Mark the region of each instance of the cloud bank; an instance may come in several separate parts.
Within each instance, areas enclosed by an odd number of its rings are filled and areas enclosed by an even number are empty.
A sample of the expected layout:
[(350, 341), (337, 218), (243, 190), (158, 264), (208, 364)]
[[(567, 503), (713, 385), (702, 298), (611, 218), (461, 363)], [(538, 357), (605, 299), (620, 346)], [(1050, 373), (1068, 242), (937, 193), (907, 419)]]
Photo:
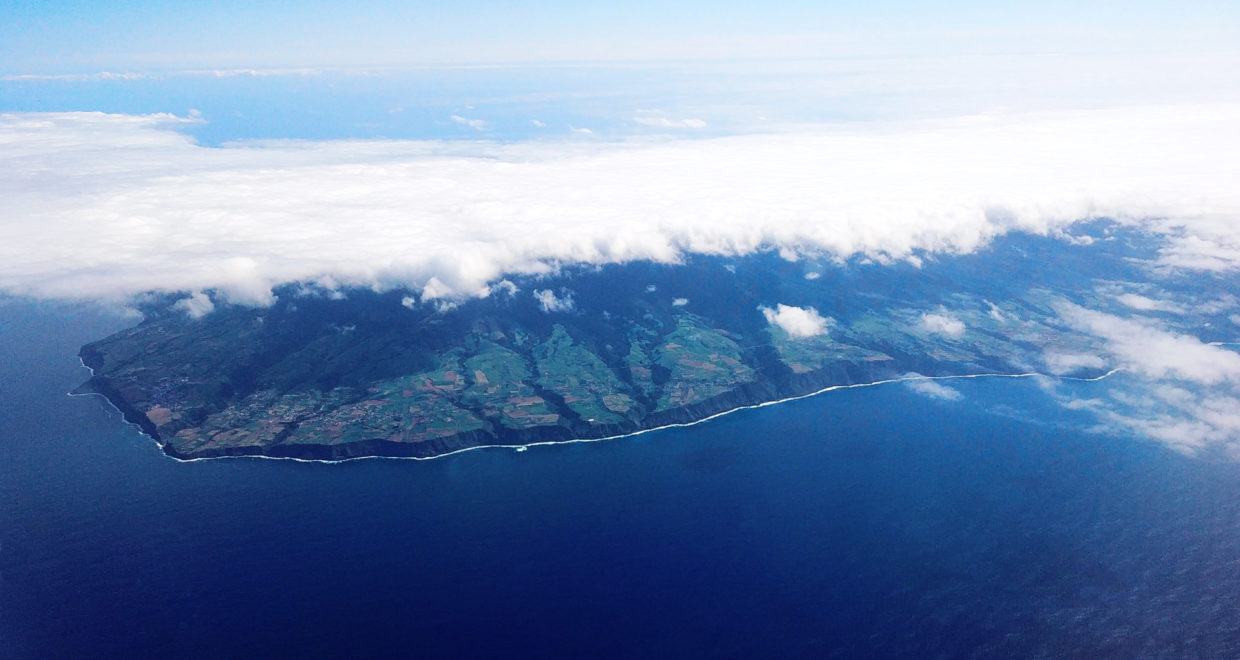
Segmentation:
[(292, 281), (409, 289), (433, 298), (485, 295), (505, 273), (537, 274), (570, 263), (604, 263), (643, 259), (674, 263), (686, 253), (737, 255), (767, 248), (889, 260), (911, 258), (916, 250), (965, 253), (1012, 229), (1046, 233), (1078, 219), (1105, 216), (1131, 221), (1151, 217), (1172, 239), (1162, 257), (1167, 268), (1240, 269), (1240, 190), (1232, 180), (1240, 150), (1240, 105), (1217, 104), (975, 117), (925, 122), (809, 126), (764, 134), (690, 140), (579, 141), (567, 138), (514, 144), (408, 141), (263, 141), (204, 148), (175, 129), (194, 118), (89, 114), (0, 114), (0, 292), (44, 297), (123, 299), (147, 290), (213, 292), (215, 302), (270, 303), (272, 285)]

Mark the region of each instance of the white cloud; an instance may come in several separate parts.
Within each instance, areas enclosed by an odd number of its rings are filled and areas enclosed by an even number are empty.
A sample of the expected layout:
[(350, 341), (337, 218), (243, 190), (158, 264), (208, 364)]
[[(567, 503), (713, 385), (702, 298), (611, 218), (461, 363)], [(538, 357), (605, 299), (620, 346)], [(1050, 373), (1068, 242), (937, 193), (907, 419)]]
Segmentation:
[(944, 385), (933, 380), (923, 379), (916, 380), (908, 380), (904, 382), (905, 386), (914, 391), (925, 396), (936, 399), (954, 401), (963, 399), (963, 395), (957, 390), (951, 387)]
[(549, 313), (554, 312), (565, 312), (574, 310), (574, 301), (571, 293), (564, 290), (561, 291), (561, 295), (557, 296), (555, 292), (549, 289), (533, 290), (533, 295), (538, 302), (543, 312)]
[(490, 287), (489, 293), (493, 294), (498, 293), (510, 298), (516, 295), (519, 289), (512, 281), (505, 279), (496, 283)]
[(672, 119), (665, 117), (655, 117), (639, 116), (632, 119), (636, 123), (647, 126), (663, 128), (688, 129), (699, 129), (704, 128), (708, 125), (705, 121), (696, 118), (678, 119)]
[(758, 308), (770, 324), (780, 327), (791, 336), (801, 338), (824, 334), (834, 322), (830, 317), (822, 317), (814, 307), (804, 308), (782, 304), (778, 304), (775, 309), (763, 306)]
[(453, 122), (480, 131), (487, 129), (488, 124), (485, 120), (468, 118), (458, 115), (452, 115), (450, 118)]
[(1069, 325), (1103, 339), (1103, 348), (1127, 368), (1152, 379), (1175, 378), (1210, 386), (1225, 381), (1240, 382), (1240, 355), (1226, 349), (1204, 343), (1195, 337), (1168, 331), (1153, 320), (1138, 318), (1124, 318), (1090, 310), (1068, 303), (1057, 304), (1057, 312)]
[(539, 128), (544, 128), (547, 126), (546, 123), (537, 119), (531, 119), (530, 122), (532, 126)]
[(1240, 301), (1235, 296), (1228, 294), (1224, 294), (1215, 299), (1199, 302), (1193, 305), (1193, 310), (1196, 314), (1207, 315), (1212, 315), (1220, 313), (1227, 310), (1235, 308)]
[(1008, 230), (1047, 232), (1084, 217), (1166, 218), (1152, 227), (1179, 237), (1162, 256), (1168, 268), (1232, 264), (1220, 246), (1240, 246), (1240, 190), (1228, 178), (1240, 147), (1240, 106), (1223, 104), (978, 117), (923, 122), (829, 125), (723, 138), (618, 142), (553, 140), (513, 144), (403, 141), (268, 141), (204, 148), (174, 129), (190, 118), (79, 113), (0, 114), (0, 291), (52, 298), (127, 297), (146, 290), (218, 292), (217, 300), (264, 304), (274, 284), (332, 278), (342, 286), (425, 288), (441, 296), (480, 296), (506, 274), (543, 274), (559, 264), (619, 262), (640, 259), (673, 263), (689, 252), (730, 256), (781, 247), (838, 258), (905, 259), (916, 251), (967, 252)]
[(674, 298), (671, 305), (679, 307), (687, 305), (690, 299), (681, 297), (682, 298)]
[(410, 296), (404, 296), (401, 301), (401, 305), (409, 309), (415, 309), (417, 302), (415, 298)]
[(1133, 309), (1141, 311), (1156, 311), (1176, 313), (1183, 313), (1183, 308), (1179, 305), (1171, 301), (1163, 300), (1158, 300), (1137, 294), (1129, 293), (1125, 293), (1116, 297), (1117, 301)]
[(964, 323), (958, 319), (946, 313), (926, 313), (921, 316), (919, 323), (920, 327), (927, 332), (944, 336), (949, 338), (956, 339), (964, 335), (966, 328)]
[(203, 292), (195, 292), (189, 296), (177, 301), (173, 304), (173, 308), (186, 312), (192, 318), (200, 318), (214, 310), (214, 305), (210, 298)]
[(422, 289), (420, 297), (424, 300), (432, 300), (451, 296), (455, 292), (452, 288), (436, 277), (432, 276), (426, 283)]
[(588, 128), (584, 128), (570, 127), (570, 134), (592, 136), (594, 133), (594, 131)]
[(1170, 268), (1224, 272), (1240, 270), (1240, 235), (1236, 232), (1235, 214), (1208, 213), (1203, 217), (1195, 218), (1188, 231), (1171, 221), (1164, 223), (1163, 231), (1172, 236), (1166, 246), (1160, 250), (1160, 263)]
[(1051, 350), (1044, 353), (1042, 359), (1050, 373), (1056, 375), (1063, 375), (1082, 368), (1099, 369), (1106, 367), (1106, 362), (1100, 357), (1096, 355), (1080, 353), (1066, 353)]
[(1115, 403), (1103, 402), (1093, 409), (1111, 427), (1148, 437), (1186, 454), (1195, 455), (1211, 450), (1231, 460), (1240, 460), (1240, 396), (1234, 389), (1202, 393), (1165, 386), (1155, 386), (1150, 389), (1114, 394)]
[(807, 280), (816, 280), (820, 278), (821, 274), (815, 271), (812, 271), (805, 273), (804, 278)]

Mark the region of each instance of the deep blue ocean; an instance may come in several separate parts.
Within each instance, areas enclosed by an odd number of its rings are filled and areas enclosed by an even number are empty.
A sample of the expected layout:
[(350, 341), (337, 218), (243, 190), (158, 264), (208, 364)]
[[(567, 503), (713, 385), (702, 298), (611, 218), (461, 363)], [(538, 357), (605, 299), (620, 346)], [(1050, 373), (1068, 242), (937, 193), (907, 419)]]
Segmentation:
[(125, 326), (124, 320), (89, 309), (8, 302), (0, 310), (0, 658), (515, 657), (1231, 657), (1240, 656), (1240, 466), (1190, 459), (1143, 441), (1084, 433), (1088, 420), (1060, 410), (1028, 380), (978, 379), (954, 382), (962, 401), (933, 401), (898, 385), (854, 389), (738, 413), (700, 425), (601, 443), (474, 451), (431, 461), (366, 460), (334, 465), (251, 459), (179, 463), (165, 457), (100, 398), (65, 396), (89, 375), (74, 355), (79, 345)]

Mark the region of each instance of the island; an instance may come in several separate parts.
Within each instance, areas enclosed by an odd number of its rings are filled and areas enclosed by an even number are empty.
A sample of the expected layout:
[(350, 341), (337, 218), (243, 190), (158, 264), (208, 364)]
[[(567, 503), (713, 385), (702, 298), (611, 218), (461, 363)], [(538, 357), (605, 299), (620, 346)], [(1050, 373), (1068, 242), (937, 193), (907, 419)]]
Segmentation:
[[(838, 262), (826, 256), (784, 256), (772, 251), (744, 256), (690, 256), (681, 264), (637, 263), (562, 267), (549, 275), (505, 278), (485, 298), (438, 300), (406, 290), (332, 289), (305, 283), (284, 284), (269, 307), (246, 307), (217, 299), (210, 312), (194, 317), (179, 300), (186, 294), (150, 295), (143, 301), (141, 324), (82, 347), (80, 357), (93, 374), (76, 392), (101, 394), (173, 458), (257, 456), (333, 461), (372, 456), (430, 458), (472, 448), (606, 438), (700, 420), (741, 407), (813, 393), (830, 387), (908, 378), (1041, 372), (1093, 378), (1113, 367), (1099, 338), (1063, 318), (1063, 306), (1116, 307), (1110, 281), (1143, 282), (1154, 276), (1139, 263), (1156, 257), (1157, 244), (1115, 223), (1097, 222), (1079, 230), (1092, 232), (1089, 241), (1015, 233), (971, 254)], [(1187, 328), (1210, 324), (1196, 317), (1182, 321)]]

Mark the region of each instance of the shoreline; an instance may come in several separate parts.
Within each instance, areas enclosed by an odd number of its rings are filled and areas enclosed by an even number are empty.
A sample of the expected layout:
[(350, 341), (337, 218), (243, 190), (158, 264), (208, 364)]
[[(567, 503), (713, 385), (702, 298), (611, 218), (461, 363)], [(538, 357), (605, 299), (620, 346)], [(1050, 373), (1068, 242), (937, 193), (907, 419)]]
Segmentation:
[[(430, 456), (393, 456), (379, 455), (359, 456), (336, 459), (316, 459), (250, 454), (181, 458), (169, 454), (160, 440), (154, 442), (161, 455), (178, 463), (236, 459), (259, 459), (336, 465), (356, 461), (376, 459), (397, 460), (430, 461), (471, 451), (487, 449), (504, 449), (522, 453), (532, 447), (612, 441), (669, 429), (690, 427), (741, 411), (776, 405), (817, 396), (838, 390), (862, 388), (919, 381), (988, 378), (1033, 378), (1037, 377), (1084, 382), (1098, 382), (1122, 371), (1124, 367), (1116, 367), (1099, 376), (1089, 378), (1053, 375), (1034, 372), (1009, 374), (997, 373), (963, 374), (940, 376), (909, 375), (870, 382), (828, 386), (812, 392), (733, 408), (709, 415), (694, 421), (673, 423), (611, 436), (533, 442), (524, 444), (481, 444)], [(67, 396), (100, 396), (121, 416), (123, 422), (137, 429), (141, 435), (151, 438), (138, 424), (125, 419), (124, 414), (109, 397), (98, 392), (75, 393), (70, 391)], [(94, 375), (94, 370), (85, 364), (79, 355), (79, 362)]]

